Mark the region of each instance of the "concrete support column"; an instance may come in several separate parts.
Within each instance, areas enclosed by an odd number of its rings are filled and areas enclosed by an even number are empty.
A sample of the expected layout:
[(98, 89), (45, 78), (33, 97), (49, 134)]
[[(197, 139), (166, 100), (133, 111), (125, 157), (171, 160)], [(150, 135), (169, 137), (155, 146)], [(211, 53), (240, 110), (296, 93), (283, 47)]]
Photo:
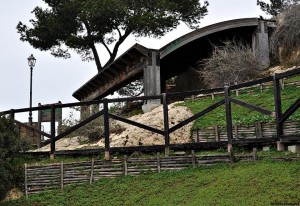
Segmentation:
[[(146, 67), (144, 69), (144, 92), (145, 96), (151, 96), (160, 95), (161, 93), (161, 89), (160, 68), (160, 58), (159, 51), (157, 50), (150, 50), (148, 56), (148, 63)], [(147, 112), (151, 110), (161, 104), (161, 100), (148, 100), (147, 102), (142, 108), (144, 112)]]
[(288, 146), (288, 151), (294, 153), (300, 153), (300, 145), (292, 145)]
[(260, 62), (264, 67), (268, 67), (270, 64), (270, 60), (269, 53), (270, 55), (269, 46), (269, 39), (267, 26), (267, 22), (263, 20), (258, 20), (258, 26), (256, 32), (253, 34), (252, 39), (252, 48), (254, 53), (257, 54)]

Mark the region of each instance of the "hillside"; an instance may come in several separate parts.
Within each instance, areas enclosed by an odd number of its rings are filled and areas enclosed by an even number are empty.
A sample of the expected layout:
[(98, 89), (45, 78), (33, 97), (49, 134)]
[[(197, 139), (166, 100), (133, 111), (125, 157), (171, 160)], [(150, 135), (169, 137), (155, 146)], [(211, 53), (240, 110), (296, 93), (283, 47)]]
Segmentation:
[(93, 185), (75, 185), (66, 187), (64, 190), (56, 190), (52, 192), (47, 192), (32, 196), (28, 199), (23, 198), (19, 200), (3, 204), (3, 206), (18, 206), (67, 205), (127, 205), (233, 205), (268, 205), (298, 204), (300, 199), (300, 160), (291, 161), (291, 162), (269, 160), (265, 160), (248, 163), (224, 164), (207, 167), (192, 168), (181, 171), (167, 172), (134, 177), (129, 177), (110, 179), (101, 179)]
[[(242, 100), (262, 107), (270, 110), (274, 112), (274, 98), (273, 85), (263, 86), (263, 91), (260, 91), (260, 86), (239, 91), (237, 97), (235, 92), (232, 92), (231, 97)], [(273, 122), (275, 121), (273, 117), (267, 116), (260, 113), (232, 103), (232, 118), (234, 124), (243, 125), (253, 125), (254, 123), (259, 121), (264, 122)], [(284, 112), (288, 108), (299, 98), (300, 94), (300, 90), (298, 84), (300, 80), (299, 76), (295, 76), (285, 80), (284, 86), (281, 90), (282, 99), (282, 111)], [(196, 120), (193, 125), (192, 130), (201, 129), (209, 127), (215, 125), (224, 126), (226, 125), (225, 112), (225, 107), (221, 106), (204, 116)], [(204, 97), (194, 100), (189, 100), (179, 104), (181, 106), (186, 106), (195, 114), (199, 112), (224, 98), (223, 96), (219, 95), (212, 100), (211, 96)], [(300, 120), (300, 112), (298, 109), (288, 120)]]

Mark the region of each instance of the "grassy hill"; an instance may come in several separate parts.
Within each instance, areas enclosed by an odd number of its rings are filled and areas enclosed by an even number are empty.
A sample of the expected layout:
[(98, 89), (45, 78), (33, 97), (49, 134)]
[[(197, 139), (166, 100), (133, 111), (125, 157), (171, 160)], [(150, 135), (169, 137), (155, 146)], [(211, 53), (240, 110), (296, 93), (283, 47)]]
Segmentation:
[[(274, 99), (273, 86), (263, 88), (265, 89), (261, 93), (258, 87), (240, 91), (238, 96), (236, 96), (235, 92), (232, 92), (231, 96), (238, 99), (257, 105), (270, 110), (274, 112)], [(274, 118), (267, 116), (255, 111), (246, 108), (236, 104), (232, 103), (232, 118), (234, 123), (241, 125), (254, 125), (254, 123), (258, 121), (265, 122), (275, 122)], [(194, 124), (192, 130), (207, 128), (207, 127), (215, 125), (224, 126), (226, 125), (225, 110), (225, 106), (221, 106), (216, 109), (202, 117), (197, 119)], [(179, 104), (180, 105), (188, 107), (195, 114), (199, 112), (217, 102), (221, 100), (224, 96), (216, 96), (213, 101), (209, 96), (197, 100), (193, 100), (184, 102)], [(299, 98), (300, 94), (300, 89), (293, 85), (287, 85), (281, 90), (282, 100), (282, 107), (283, 113), (290, 106)], [(296, 111), (288, 120), (300, 120), (300, 111)], [(299, 77), (293, 77), (285, 82), (290, 82), (299, 81)]]
[(208, 167), (190, 168), (185, 170), (140, 176), (111, 179), (101, 179), (92, 185), (75, 185), (66, 187), (64, 190), (57, 190), (36, 195), (30, 196), (29, 199), (23, 198), (19, 200), (6, 203), (2, 206), (35, 206), (50, 205), (54, 206), (69, 205), (75, 206), (90, 205), (196, 205), (264, 205), (281, 205), (290, 203), (299, 204), (300, 198), (300, 160), (290, 162), (276, 161), (269, 159), (249, 163), (223, 164)]

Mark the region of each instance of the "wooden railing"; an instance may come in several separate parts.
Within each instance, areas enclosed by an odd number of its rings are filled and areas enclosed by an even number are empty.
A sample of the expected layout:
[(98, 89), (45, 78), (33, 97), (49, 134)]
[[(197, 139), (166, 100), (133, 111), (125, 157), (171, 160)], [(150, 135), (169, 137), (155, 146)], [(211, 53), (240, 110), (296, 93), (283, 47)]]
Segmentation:
[[(300, 106), (300, 98), (296, 101), (283, 113), (281, 103), (280, 79), (300, 74), (300, 68), (298, 68), (293, 70), (283, 73), (256, 80), (222, 88), (168, 94), (164, 94), (156, 96), (149, 96), (129, 98), (107, 99), (91, 101), (63, 104), (53, 104), (48, 106), (44, 106), (12, 110), (1, 112), (0, 115), (5, 115), (9, 114), (13, 119), (16, 113), (19, 113), (47, 109), (51, 109), (51, 132), (50, 136), (38, 131), (44, 135), (50, 137), (51, 148), (50, 151), (50, 155), (54, 157), (55, 151), (55, 142), (82, 127), (100, 116), (104, 116), (104, 129), (105, 145), (104, 149), (107, 160), (108, 158), (109, 160), (110, 152), (122, 152), (146, 150), (154, 151), (165, 150), (165, 154), (168, 155), (170, 149), (198, 149), (204, 147), (228, 145), (230, 148), (234, 144), (242, 143), (239, 141), (233, 140), (233, 134), (232, 111), (231, 102), (247, 108), (275, 118), (276, 124), (277, 137), (271, 141), (277, 141), (287, 137), (283, 135), (283, 124)], [(195, 120), (223, 105), (225, 105), (226, 120), (227, 140), (226, 142), (218, 142), (206, 144), (202, 143), (170, 144), (170, 134)], [(145, 101), (152, 100), (160, 100), (163, 105), (164, 130), (162, 130), (121, 117), (110, 113), (108, 103), (135, 101), (139, 100)], [(110, 119), (117, 120), (164, 136), (164, 145), (148, 146), (143, 146), (119, 148), (110, 146)], [(169, 126), (168, 103), (169, 100), (181, 98), (182, 99), (188, 96), (203, 94), (209, 94), (216, 92), (224, 92), (224, 98), (218, 102), (208, 107), (189, 118), (171, 127)], [(64, 108), (78, 106), (88, 106), (94, 104), (103, 104), (103, 109), (84, 120), (78, 124), (57, 135), (55, 133), (55, 109), (60, 108)], [(269, 82), (273, 82), (274, 90), (274, 97), (275, 111), (271, 111), (256, 105), (231, 97), (231, 91), (242, 88), (260, 84)]]

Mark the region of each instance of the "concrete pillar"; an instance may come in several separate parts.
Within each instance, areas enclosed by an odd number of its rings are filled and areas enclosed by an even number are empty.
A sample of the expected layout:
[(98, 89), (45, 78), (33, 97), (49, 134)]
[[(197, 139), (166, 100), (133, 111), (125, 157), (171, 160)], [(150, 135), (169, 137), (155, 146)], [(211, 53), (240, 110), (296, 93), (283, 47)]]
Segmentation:
[[(145, 96), (151, 96), (160, 95), (161, 93), (161, 89), (160, 68), (160, 58), (159, 51), (157, 50), (150, 50), (148, 56), (148, 63), (146, 67), (144, 69), (144, 92)], [(144, 112), (147, 112), (151, 110), (161, 104), (161, 100), (148, 100), (147, 102), (142, 108)]]
[(258, 55), (259, 60), (263, 67), (268, 67), (270, 64), (270, 60), (269, 53), (270, 55), (269, 46), (269, 39), (267, 26), (267, 22), (263, 20), (258, 20), (258, 26), (256, 31), (253, 35), (252, 40), (252, 48), (254, 53)]
[(294, 153), (300, 153), (300, 145), (292, 145), (288, 146), (288, 151)]

